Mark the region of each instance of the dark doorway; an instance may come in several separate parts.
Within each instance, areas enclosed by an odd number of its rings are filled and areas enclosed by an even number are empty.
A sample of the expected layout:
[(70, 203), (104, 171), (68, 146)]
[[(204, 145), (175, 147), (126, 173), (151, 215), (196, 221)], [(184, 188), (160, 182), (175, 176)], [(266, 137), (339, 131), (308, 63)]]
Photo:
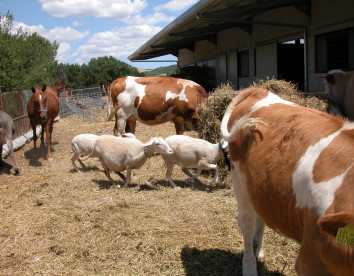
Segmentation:
[(304, 47), (303, 40), (295, 40), (287, 42), (279, 44), (277, 48), (278, 61), (278, 79), (283, 79), (291, 82), (298, 85), (298, 87), (302, 92), (304, 89)]

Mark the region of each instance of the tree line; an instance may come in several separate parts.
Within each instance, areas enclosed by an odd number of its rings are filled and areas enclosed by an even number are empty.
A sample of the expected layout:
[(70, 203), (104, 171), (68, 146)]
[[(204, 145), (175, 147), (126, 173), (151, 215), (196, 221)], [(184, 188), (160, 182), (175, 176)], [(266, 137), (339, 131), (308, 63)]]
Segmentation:
[(106, 85), (118, 77), (130, 75), (137, 76), (144, 76), (144, 74), (139, 72), (136, 68), (111, 56), (107, 57), (92, 58), (87, 64), (67, 64), (59, 63), (55, 60), (59, 46), (56, 41), (52, 42), (36, 33), (32, 33), (24, 32), (21, 28), (17, 29), (15, 33), (11, 33), (14, 17), (9, 11), (5, 14), (0, 14), (0, 84), (2, 92), (18, 91), (20, 87), (25, 90), (31, 89), (32, 86), (55, 85), (58, 81), (58, 74), (59, 70), (63, 70), (67, 78), (66, 86), (74, 89)]

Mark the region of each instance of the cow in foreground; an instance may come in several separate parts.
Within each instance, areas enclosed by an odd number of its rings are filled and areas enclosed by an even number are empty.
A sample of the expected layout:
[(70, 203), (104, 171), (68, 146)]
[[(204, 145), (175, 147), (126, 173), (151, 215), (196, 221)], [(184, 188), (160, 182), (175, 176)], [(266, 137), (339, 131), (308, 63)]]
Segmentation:
[(58, 115), (60, 110), (59, 98), (58, 97), (59, 93), (59, 89), (63, 88), (65, 84), (66, 78), (64, 72), (60, 72), (60, 78), (59, 82), (56, 86), (52, 87), (47, 86), (43, 84), (43, 87), (32, 87), (32, 91), (33, 93), (27, 104), (27, 109), (29, 118), (33, 133), (34, 148), (36, 148), (36, 143), (37, 139), (36, 128), (37, 125), (41, 125), (42, 129), (41, 136), (41, 143), (44, 144), (44, 131), (46, 132), (47, 158), (50, 162), (52, 160), (51, 147), (52, 135), (54, 120)]
[(335, 236), (339, 228), (346, 226), (354, 227), (354, 124), (342, 118), (300, 106), (284, 100), (262, 88), (255, 87), (247, 89), (234, 99), (228, 107), (222, 120), (221, 129), (222, 138), (229, 142), (229, 149), (231, 161), (231, 172), (233, 187), (239, 210), (237, 219), (244, 238), (243, 275), (257, 275), (256, 258), (263, 257), (262, 241), (265, 224), (271, 228), (298, 242), (300, 246), (295, 268), (299, 275), (354, 275), (354, 247), (336, 242)]
[(122, 135), (123, 132), (135, 133), (136, 120), (148, 125), (155, 125), (164, 123), (170, 121), (174, 123), (177, 134), (183, 134), (190, 125), (196, 129), (198, 117), (196, 111), (198, 102), (208, 95), (203, 87), (192, 81), (178, 78), (168, 77), (129, 77), (118, 78), (111, 83), (110, 88), (110, 93), (114, 108), (109, 116), (109, 120), (115, 116), (115, 120), (114, 135)]
[(18, 167), (14, 157), (13, 147), (13, 143), (12, 141), (15, 130), (15, 126), (13, 121), (11, 117), (5, 112), (1, 110), (0, 111), (0, 168), (3, 164), (2, 157), (3, 145), (6, 144), (9, 150), (9, 154), (11, 158), (15, 175), (19, 175), (19, 167)]
[(325, 76), (325, 89), (328, 93), (329, 99), (329, 112), (335, 115), (339, 115), (347, 117), (351, 120), (354, 120), (354, 71), (350, 72), (345, 72), (341, 70), (333, 70), (328, 72)]

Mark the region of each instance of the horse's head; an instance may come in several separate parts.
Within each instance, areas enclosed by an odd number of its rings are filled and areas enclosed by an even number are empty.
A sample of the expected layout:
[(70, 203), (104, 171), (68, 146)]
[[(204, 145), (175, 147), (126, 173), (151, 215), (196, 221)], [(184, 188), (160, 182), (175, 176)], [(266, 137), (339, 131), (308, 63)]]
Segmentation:
[(42, 121), (42, 122), (46, 122), (48, 118), (47, 109), (47, 96), (45, 92), (46, 88), (46, 84), (45, 86), (44, 84), (42, 88), (36, 87), (32, 87), (32, 91), (34, 96), (33, 98), (34, 106), (36, 112), (39, 112), (39, 115)]

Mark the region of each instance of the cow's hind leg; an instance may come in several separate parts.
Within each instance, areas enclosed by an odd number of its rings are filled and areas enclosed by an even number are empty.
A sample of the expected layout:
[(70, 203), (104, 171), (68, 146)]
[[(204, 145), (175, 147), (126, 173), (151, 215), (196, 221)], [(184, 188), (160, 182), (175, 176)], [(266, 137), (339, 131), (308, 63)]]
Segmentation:
[(265, 226), (265, 224), (263, 220), (256, 214), (255, 227), (254, 238), (253, 236), (254, 249), (256, 258), (261, 259), (264, 257), (263, 246), (263, 237)]
[(133, 133), (134, 135), (136, 126), (136, 121), (135, 117), (131, 116), (127, 119), (125, 129), (126, 134), (127, 133)]
[(246, 183), (245, 179), (239, 179), (241, 178), (245, 178), (245, 176), (238, 174), (235, 169), (231, 169), (231, 173), (234, 192), (238, 205), (238, 214), (237, 218), (240, 229), (243, 236), (244, 244), (244, 250), (242, 262), (243, 274), (245, 276), (252, 276), (257, 275), (257, 270), (256, 259), (253, 248), (253, 241), (255, 229), (255, 224), (256, 214), (254, 210), (248, 195), (246, 187)]

